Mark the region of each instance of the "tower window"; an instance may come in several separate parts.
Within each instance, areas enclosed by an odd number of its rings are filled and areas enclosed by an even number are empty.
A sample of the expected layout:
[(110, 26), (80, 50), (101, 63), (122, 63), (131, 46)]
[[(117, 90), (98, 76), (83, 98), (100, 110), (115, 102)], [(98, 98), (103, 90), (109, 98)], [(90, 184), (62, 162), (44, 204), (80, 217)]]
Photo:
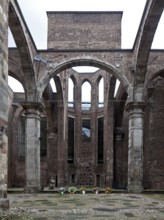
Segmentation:
[(91, 87), (90, 83), (86, 81), (86, 82), (83, 83), (82, 88), (82, 104), (81, 102), (82, 106), (82, 110), (90, 110), (91, 106)]

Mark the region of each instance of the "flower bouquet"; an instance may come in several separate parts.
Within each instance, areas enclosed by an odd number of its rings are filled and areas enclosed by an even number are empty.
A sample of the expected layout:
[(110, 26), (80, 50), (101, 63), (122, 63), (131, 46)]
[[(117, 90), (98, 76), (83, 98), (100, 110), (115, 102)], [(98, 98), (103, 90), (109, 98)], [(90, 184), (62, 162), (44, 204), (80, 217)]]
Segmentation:
[(99, 192), (98, 186), (97, 188), (96, 186), (93, 190), (93, 193), (98, 194)]
[(68, 188), (68, 192), (71, 194), (75, 194), (77, 192), (77, 188), (74, 186)]
[(107, 194), (111, 193), (111, 188), (110, 187), (106, 187), (105, 190), (105, 194)]
[(64, 187), (60, 187), (62, 188), (59, 188), (59, 192), (60, 194), (64, 194), (66, 190)]
[(87, 188), (85, 187), (80, 187), (80, 192), (83, 194), (85, 194), (87, 190)]

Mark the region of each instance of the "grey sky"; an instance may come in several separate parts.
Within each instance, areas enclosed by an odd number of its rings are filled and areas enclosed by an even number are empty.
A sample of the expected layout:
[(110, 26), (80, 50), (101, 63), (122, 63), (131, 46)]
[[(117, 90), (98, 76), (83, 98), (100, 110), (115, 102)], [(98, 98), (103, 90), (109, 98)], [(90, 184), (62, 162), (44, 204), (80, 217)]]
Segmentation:
[[(46, 11), (123, 11), (122, 26), (122, 48), (132, 48), (136, 35), (144, 8), (146, 0), (68, 0), (36, 0), (27, 0), (29, 1), (21, 0), (17, 0), (20, 6), (30, 31), (38, 49), (47, 49), (47, 18)], [(164, 33), (163, 29), (164, 21), (164, 16), (162, 16), (157, 29), (153, 43), (152, 48), (155, 49), (164, 49)], [(9, 34), (9, 46), (15, 46), (10, 35)], [(12, 81), (11, 84), (13, 85), (17, 84)], [(15, 86), (15, 88), (19, 88), (19, 86)]]
[[(146, 1), (147, 0), (86, 0), (45, 0), (27, 0), (29, 1), (22, 0), (18, 0), (20, 6), (28, 26), (30, 30), (38, 49), (46, 49), (47, 43), (47, 18), (46, 11), (106, 11), (123, 11), (122, 26), (122, 48), (132, 48), (138, 28), (143, 11)], [(164, 49), (164, 33), (163, 28), (164, 20), (164, 16), (162, 16), (153, 44), (152, 48)]]

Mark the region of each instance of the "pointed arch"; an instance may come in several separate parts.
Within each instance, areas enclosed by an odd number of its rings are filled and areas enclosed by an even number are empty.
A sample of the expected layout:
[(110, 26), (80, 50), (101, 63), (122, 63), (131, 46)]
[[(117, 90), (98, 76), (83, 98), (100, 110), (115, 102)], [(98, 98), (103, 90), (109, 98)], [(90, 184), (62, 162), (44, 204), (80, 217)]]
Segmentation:
[(90, 110), (91, 108), (91, 88), (92, 90), (90, 82), (87, 80), (85, 81), (84, 81), (81, 87), (81, 102), (82, 110)]
[(68, 107), (72, 107), (73, 109), (74, 105), (74, 94), (75, 96), (74, 91), (75, 84), (74, 86), (74, 81), (71, 76), (70, 78), (69, 76), (68, 81)]
[(104, 107), (104, 77), (100, 76), (98, 80), (98, 107)]

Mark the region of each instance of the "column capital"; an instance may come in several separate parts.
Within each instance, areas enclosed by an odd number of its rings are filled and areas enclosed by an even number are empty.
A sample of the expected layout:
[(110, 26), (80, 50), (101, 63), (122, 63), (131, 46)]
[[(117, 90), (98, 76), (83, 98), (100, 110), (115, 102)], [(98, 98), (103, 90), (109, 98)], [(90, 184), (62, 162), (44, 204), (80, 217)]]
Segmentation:
[(139, 109), (144, 110), (146, 105), (145, 102), (128, 102), (125, 108), (127, 110), (125, 111), (129, 111), (128, 112), (132, 110)]
[(44, 108), (42, 104), (38, 102), (23, 102), (21, 103), (23, 107), (25, 110), (29, 110), (32, 109), (37, 110), (41, 112), (44, 112)]

